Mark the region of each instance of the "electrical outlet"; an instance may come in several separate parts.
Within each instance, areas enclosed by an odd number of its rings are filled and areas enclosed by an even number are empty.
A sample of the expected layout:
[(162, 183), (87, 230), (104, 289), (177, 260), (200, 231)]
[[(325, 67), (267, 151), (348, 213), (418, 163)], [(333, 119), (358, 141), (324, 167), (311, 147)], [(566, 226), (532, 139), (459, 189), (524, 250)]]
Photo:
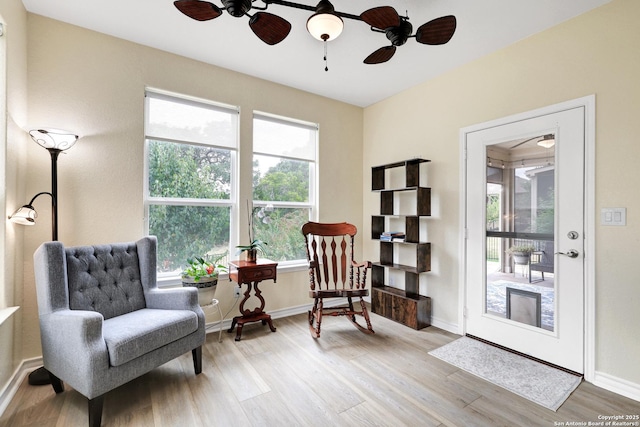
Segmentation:
[(236, 285), (234, 288), (234, 296), (235, 298), (239, 298), (241, 293), (241, 289), (240, 286)]

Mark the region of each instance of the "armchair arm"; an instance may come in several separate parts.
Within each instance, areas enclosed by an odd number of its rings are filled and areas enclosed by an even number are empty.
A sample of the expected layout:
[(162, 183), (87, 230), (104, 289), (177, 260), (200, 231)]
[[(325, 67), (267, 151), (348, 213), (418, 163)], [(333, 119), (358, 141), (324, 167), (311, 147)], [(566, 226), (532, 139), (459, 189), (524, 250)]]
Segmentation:
[[(94, 342), (103, 340), (102, 335), (103, 316), (98, 312), (78, 310), (73, 310), (65, 309), (46, 314), (40, 316), (41, 329), (43, 330), (43, 335), (49, 336), (56, 335), (62, 339), (51, 340), (53, 346), (56, 343), (64, 343), (64, 347), (75, 346), (91, 346)], [(48, 332), (45, 335), (44, 331)]]
[(156, 288), (148, 290), (145, 294), (147, 308), (159, 309), (190, 310), (197, 312), (199, 308), (198, 299), (198, 293), (196, 288), (185, 287), (187, 288), (166, 288), (164, 289)]
[[(106, 344), (102, 336), (103, 316), (99, 313), (90, 311), (74, 310), (65, 309), (46, 314), (40, 316), (40, 321), (43, 356), (45, 367), (65, 381), (70, 381), (74, 378), (78, 380), (89, 375), (94, 371), (107, 369), (109, 363)], [(76, 387), (75, 383), (71, 384)]]

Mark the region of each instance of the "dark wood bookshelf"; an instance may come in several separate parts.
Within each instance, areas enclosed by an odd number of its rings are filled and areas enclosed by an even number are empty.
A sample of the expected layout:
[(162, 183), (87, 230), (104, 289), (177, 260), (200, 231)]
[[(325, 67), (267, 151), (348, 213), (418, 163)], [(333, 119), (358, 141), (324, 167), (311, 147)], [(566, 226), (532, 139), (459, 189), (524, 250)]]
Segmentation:
[[(415, 329), (421, 329), (430, 325), (431, 311), (431, 298), (419, 294), (419, 274), (431, 271), (431, 243), (420, 241), (421, 218), (431, 216), (431, 188), (420, 186), (420, 164), (431, 161), (417, 158), (403, 161), (372, 167), (372, 191), (380, 193), (380, 215), (372, 215), (371, 226), (372, 240), (380, 240), (380, 261), (372, 263), (372, 311), (383, 316)], [(416, 208), (412, 215), (399, 215), (394, 212), (395, 194), (399, 192), (415, 192)], [(386, 229), (388, 217), (404, 218), (404, 241), (381, 241), (380, 236)], [(386, 171), (393, 168), (404, 168), (406, 186), (399, 188), (386, 188)], [(404, 289), (385, 285), (385, 272), (389, 269), (404, 271)], [(414, 248), (415, 256), (400, 263), (394, 263), (395, 250), (401, 245), (408, 245)]]

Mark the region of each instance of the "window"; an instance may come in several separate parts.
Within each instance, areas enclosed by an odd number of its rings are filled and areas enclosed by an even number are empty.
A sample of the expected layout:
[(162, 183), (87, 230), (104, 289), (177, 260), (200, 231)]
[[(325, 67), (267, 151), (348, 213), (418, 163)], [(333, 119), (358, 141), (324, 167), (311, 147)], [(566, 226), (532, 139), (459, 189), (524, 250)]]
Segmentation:
[(314, 124), (287, 119), (256, 112), (253, 119), (253, 193), (255, 234), (257, 238), (268, 243), (268, 257), (284, 265), (306, 259), (304, 240), (300, 230), (303, 224), (316, 216), (316, 161), (318, 126)]
[(229, 252), (232, 236), (231, 218), (236, 202), (235, 189), (237, 185), (235, 176), (238, 133), (238, 108), (193, 98), (181, 97), (153, 90), (147, 90), (145, 101), (145, 147), (146, 151), (145, 184), (145, 202), (148, 232), (158, 237), (158, 271), (160, 275), (173, 276), (177, 275), (188, 259), (197, 256), (215, 257)]

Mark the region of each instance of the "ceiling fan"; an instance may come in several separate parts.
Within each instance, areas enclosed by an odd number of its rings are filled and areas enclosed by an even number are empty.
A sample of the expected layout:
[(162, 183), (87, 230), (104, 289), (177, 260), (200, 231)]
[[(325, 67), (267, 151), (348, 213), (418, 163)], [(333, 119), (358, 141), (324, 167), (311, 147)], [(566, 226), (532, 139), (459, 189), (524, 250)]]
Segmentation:
[[(456, 18), (451, 15), (440, 17), (424, 24), (412, 35), (413, 27), (407, 16), (401, 17), (392, 6), (382, 6), (367, 10), (360, 15), (355, 15), (336, 11), (329, 0), (321, 0), (315, 7), (283, 0), (259, 0), (265, 6), (259, 6), (255, 4), (258, 0), (221, 0), (224, 7), (219, 7), (212, 3), (204, 0), (175, 0), (174, 4), (177, 9), (190, 18), (200, 21), (207, 21), (219, 17), (225, 10), (234, 17), (249, 16), (249, 26), (259, 39), (270, 45), (274, 45), (284, 40), (291, 30), (291, 24), (285, 19), (265, 11), (272, 4), (313, 11), (315, 13), (307, 20), (307, 30), (316, 38), (325, 42), (335, 39), (341, 32), (343, 27), (342, 17), (367, 23), (374, 32), (385, 33), (391, 44), (375, 51), (363, 61), (367, 64), (378, 64), (388, 61), (395, 53), (396, 47), (405, 44), (409, 38), (415, 38), (420, 44), (439, 45), (447, 43), (452, 37), (456, 29)], [(251, 15), (251, 10), (259, 11)]]
[(408, 16), (404, 17), (400, 16), (394, 8), (389, 6), (382, 6), (367, 10), (360, 15), (363, 21), (371, 26), (372, 31), (384, 33), (391, 44), (378, 49), (369, 55), (363, 62), (367, 64), (377, 64), (386, 62), (395, 54), (397, 46), (401, 46), (405, 44), (409, 38), (415, 38), (419, 43), (431, 45), (441, 45), (447, 43), (452, 37), (456, 29), (457, 22), (455, 16), (451, 15), (440, 17), (421, 25), (416, 32), (412, 36), (413, 27), (409, 20)]

